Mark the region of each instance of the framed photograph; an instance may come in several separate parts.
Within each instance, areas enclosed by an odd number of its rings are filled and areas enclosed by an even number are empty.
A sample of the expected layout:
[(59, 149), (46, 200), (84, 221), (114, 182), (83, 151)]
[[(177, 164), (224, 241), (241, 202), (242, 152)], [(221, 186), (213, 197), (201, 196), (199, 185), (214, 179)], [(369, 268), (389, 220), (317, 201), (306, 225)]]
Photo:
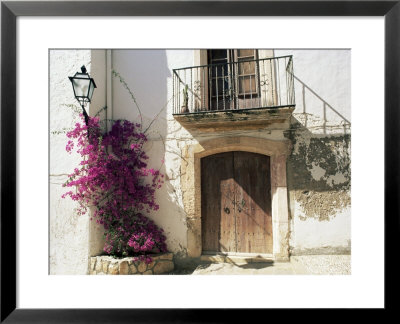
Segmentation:
[(398, 186), (399, 26), (400, 4), (396, 1), (126, 1), (122, 2), (4, 1), (1, 5), (1, 162), (1, 320), (7, 323), (28, 322), (187, 322), (210, 321), (208, 310), (213, 309), (213, 322), (233, 321), (238, 312), (249, 310), (260, 312), (275, 308), (392, 308), (385, 281), (396, 280), (389, 272), (388, 257), (396, 252), (389, 240), (398, 234), (397, 213)]

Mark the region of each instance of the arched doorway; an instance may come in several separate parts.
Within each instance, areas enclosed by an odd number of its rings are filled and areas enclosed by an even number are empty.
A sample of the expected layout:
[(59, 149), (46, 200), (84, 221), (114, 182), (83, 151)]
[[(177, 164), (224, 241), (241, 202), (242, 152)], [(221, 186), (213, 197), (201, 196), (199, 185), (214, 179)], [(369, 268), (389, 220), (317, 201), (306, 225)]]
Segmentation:
[(268, 156), (270, 162), (269, 166), (270, 170), (271, 205), (273, 237), (272, 255), (275, 260), (288, 260), (289, 254), (289, 228), (287, 190), (286, 177), (286, 157), (289, 152), (289, 140), (284, 140), (278, 141), (261, 138), (240, 136), (236, 137), (228, 137), (211, 139), (195, 144), (189, 144), (184, 147), (182, 151), (181, 168), (181, 183), (183, 207), (186, 213), (187, 235), (187, 253), (188, 257), (196, 258), (201, 256), (203, 250), (202, 227), (202, 199), (201, 181), (202, 177), (201, 162), (203, 158), (217, 154), (235, 151), (256, 153), (264, 156)]
[(271, 189), (270, 156), (242, 151), (232, 151), (207, 156), (201, 159), (201, 217), (202, 239), (202, 253), (207, 254), (219, 252), (256, 253), (271, 254), (273, 242), (272, 233)]

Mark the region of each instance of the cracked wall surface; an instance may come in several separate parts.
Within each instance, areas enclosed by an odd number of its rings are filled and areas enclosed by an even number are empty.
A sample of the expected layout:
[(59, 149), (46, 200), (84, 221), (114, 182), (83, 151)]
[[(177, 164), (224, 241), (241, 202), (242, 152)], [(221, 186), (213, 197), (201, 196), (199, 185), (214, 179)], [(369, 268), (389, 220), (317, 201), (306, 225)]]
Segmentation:
[(288, 192), (290, 203), (290, 210), (292, 229), (290, 240), (291, 254), (351, 253), (351, 247), (350, 217), (351, 205), (351, 134), (329, 134), (325, 135), (313, 134), (306, 129), (292, 129), (286, 134), (292, 143), (292, 151), (288, 158), (287, 167)]
[(288, 138), (290, 138), (293, 147), (292, 152), (288, 159), (287, 167), (288, 173), (288, 185), (290, 192), (291, 198), (298, 202), (302, 209), (303, 215), (299, 217), (303, 220), (310, 217), (323, 221), (329, 221), (330, 217), (335, 217), (336, 213), (350, 206), (351, 163), (350, 162), (350, 134), (344, 135), (315, 135), (303, 130), (288, 132)]
[[(292, 254), (347, 253), (351, 252), (351, 133), (350, 110), (350, 51), (300, 51), (286, 51), (285, 54), (294, 54), (295, 72), (296, 108), (291, 118), (291, 127), (284, 135), (292, 142), (292, 150), (287, 161), (287, 176), (291, 223), (290, 246)], [(321, 70), (315, 69), (317, 64)]]
[(288, 192), (290, 203), (290, 210), (292, 229), (290, 240), (292, 254), (351, 253), (351, 220), (350, 216), (351, 206), (351, 174), (350, 151), (350, 135), (338, 135), (318, 136), (314, 137), (304, 132), (293, 132), (291, 138), (293, 145), (293, 151), (288, 158), (287, 169)]

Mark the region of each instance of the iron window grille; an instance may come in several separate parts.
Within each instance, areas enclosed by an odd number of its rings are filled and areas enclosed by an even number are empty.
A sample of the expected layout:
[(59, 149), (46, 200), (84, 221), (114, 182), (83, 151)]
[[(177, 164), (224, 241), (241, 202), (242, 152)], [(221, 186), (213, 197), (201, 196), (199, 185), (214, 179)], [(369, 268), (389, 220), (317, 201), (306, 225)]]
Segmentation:
[(237, 54), (232, 61), (222, 59), (217, 63), (219, 58), (210, 60), (211, 64), (173, 69), (173, 114), (188, 114), (211, 111), (234, 111), (248, 109), (290, 107), (295, 107), (295, 99), (292, 56), (286, 56), (258, 59), (254, 53), (254, 59), (247, 59), (253, 55), (241, 55)]

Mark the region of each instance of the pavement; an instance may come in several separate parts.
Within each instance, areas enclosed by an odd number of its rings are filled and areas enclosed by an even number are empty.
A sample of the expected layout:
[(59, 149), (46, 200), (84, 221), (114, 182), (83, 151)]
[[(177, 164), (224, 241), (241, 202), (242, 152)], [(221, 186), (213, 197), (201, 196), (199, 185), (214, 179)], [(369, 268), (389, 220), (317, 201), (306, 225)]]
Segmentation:
[(254, 262), (250, 263), (242, 262), (201, 262), (197, 265), (187, 266), (175, 269), (171, 274), (184, 275), (248, 275), (252, 274), (269, 275), (351, 275), (351, 255), (307, 255), (305, 256), (292, 256), (288, 262)]

